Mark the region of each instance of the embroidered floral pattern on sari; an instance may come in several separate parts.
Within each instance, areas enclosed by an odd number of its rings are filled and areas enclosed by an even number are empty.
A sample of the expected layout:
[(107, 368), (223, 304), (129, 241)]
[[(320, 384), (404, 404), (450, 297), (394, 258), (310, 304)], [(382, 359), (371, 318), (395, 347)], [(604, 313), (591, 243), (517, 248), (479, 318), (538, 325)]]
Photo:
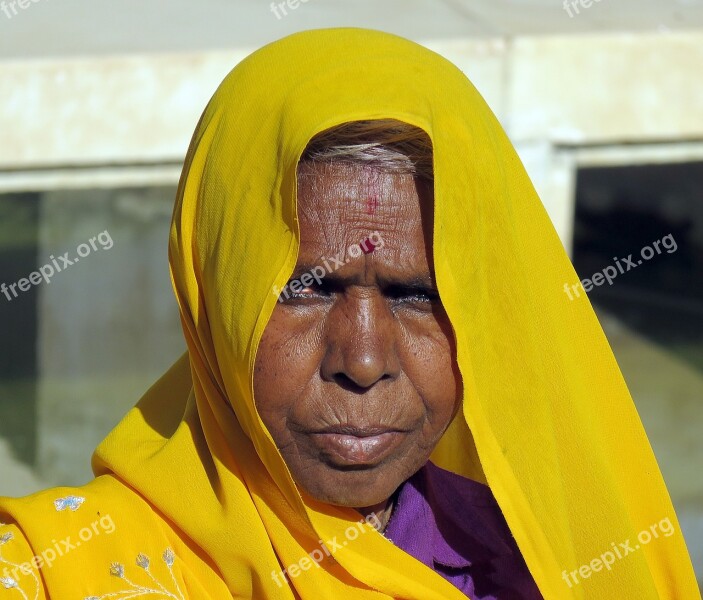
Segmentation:
[(107, 599), (124, 600), (149, 595), (153, 597), (169, 598), (173, 600), (186, 600), (179, 586), (172, 568), (175, 560), (175, 555), (172, 549), (166, 548), (161, 557), (167, 568), (172, 582), (168, 582), (169, 588), (173, 584), (172, 591), (168, 588), (154, 576), (150, 569), (152, 560), (146, 555), (141, 553), (136, 556), (136, 565), (144, 571), (156, 587), (137, 584), (126, 577), (124, 564), (116, 562), (112, 563), (109, 571), (112, 576), (121, 579), (128, 585), (129, 589), (104, 594), (100, 596), (88, 596), (83, 600), (102, 600)]
[(64, 498), (59, 498), (54, 501), (54, 505), (57, 511), (62, 511), (66, 509), (69, 509), (74, 512), (82, 505), (85, 500), (84, 497), (70, 495)]
[[(11, 541), (14, 537), (13, 532), (7, 532), (0, 535), (0, 565), (7, 565), (3, 571), (3, 575), (0, 578), (0, 586), (6, 590), (13, 590), (19, 593), (22, 600), (29, 600), (27, 593), (20, 585), (17, 579), (19, 573), (26, 574), (27, 562), (22, 565), (14, 563), (6, 559), (2, 555), (2, 546)], [(35, 592), (32, 600), (37, 600), (39, 596), (40, 584), (38, 577), (32, 569), (28, 572), (34, 580), (35, 586)], [(11, 570), (8, 575), (8, 566)], [(1, 522), (0, 526), (5, 526)]]

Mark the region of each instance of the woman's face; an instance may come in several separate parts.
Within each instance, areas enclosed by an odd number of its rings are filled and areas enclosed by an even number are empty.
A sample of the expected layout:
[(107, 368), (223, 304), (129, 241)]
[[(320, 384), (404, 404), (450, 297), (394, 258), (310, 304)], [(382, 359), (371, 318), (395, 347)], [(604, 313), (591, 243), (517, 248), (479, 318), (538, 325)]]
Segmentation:
[[(459, 407), (461, 391), (451, 327), (438, 298), (432, 266), (432, 191), (409, 175), (382, 173), (355, 165), (303, 163), (299, 169), (298, 204), (301, 244), (293, 280), (309, 272), (326, 273), (320, 284), (308, 277), (281, 295), (257, 350), (254, 379), (256, 407), (299, 487), (321, 502), (350, 507), (370, 507), (386, 501), (398, 487), (424, 464)], [(372, 253), (358, 252), (360, 242), (369, 251), (368, 237), (377, 244)]]

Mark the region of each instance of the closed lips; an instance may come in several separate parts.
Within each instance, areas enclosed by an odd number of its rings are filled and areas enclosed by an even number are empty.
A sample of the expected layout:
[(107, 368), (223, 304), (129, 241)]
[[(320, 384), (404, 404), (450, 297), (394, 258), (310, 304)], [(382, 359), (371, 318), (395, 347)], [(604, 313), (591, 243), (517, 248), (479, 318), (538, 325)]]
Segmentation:
[(401, 443), (407, 433), (403, 431), (375, 428), (342, 428), (336, 427), (312, 433), (311, 437), (316, 446), (321, 450), (327, 462), (337, 466), (374, 465), (379, 463)]

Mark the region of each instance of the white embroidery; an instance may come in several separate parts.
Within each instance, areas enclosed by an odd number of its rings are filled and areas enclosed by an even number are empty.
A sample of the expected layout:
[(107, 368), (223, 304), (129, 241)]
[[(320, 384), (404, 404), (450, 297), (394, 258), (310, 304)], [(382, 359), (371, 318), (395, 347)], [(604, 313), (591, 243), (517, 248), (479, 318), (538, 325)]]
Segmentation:
[(0, 579), (0, 584), (1, 584), (7, 589), (13, 588), (17, 588), (18, 586), (18, 582), (12, 578), (10, 577), (3, 577), (1, 578)]
[(59, 498), (54, 501), (54, 505), (57, 511), (62, 511), (68, 508), (74, 512), (82, 505), (85, 500), (84, 497), (70, 495), (65, 498)]
[[(0, 577), (0, 585), (7, 590), (11, 589), (19, 592), (24, 600), (29, 600), (27, 594), (14, 577), (7, 575), (7, 566), (4, 570), (5, 576)], [(26, 563), (21, 566), (5, 559), (0, 550), (0, 564), (5, 564), (13, 569), (9, 572), (16, 577), (18, 573), (26, 573), (22, 569), (26, 569)], [(32, 569), (30, 572), (35, 584), (35, 589), (34, 600), (38, 600), (40, 587), (40, 583), (38, 578)], [(14, 535), (11, 531), (0, 536), (0, 547), (14, 539)]]
[(151, 588), (134, 583), (125, 576), (125, 567), (121, 563), (115, 562), (110, 565), (110, 574), (115, 577), (122, 579), (131, 589), (109, 593), (99, 596), (88, 596), (83, 600), (101, 600), (109, 598), (113, 598), (123, 600), (149, 595), (176, 600), (186, 600), (181, 591), (172, 569), (175, 559), (175, 554), (171, 548), (167, 548), (162, 555), (162, 560), (166, 564), (175, 588), (175, 593), (168, 590), (150, 571), (151, 561), (147, 555), (141, 553), (136, 556), (136, 565), (145, 571), (149, 578), (156, 584), (157, 588)]

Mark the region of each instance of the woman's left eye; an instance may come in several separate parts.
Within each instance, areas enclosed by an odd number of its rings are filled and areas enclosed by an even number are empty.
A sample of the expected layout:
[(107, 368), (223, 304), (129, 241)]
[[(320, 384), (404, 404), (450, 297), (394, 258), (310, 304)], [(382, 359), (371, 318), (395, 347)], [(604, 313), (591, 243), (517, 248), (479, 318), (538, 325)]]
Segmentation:
[(398, 296), (394, 299), (406, 302), (428, 302), (432, 300), (428, 294), (420, 293), (415, 293), (413, 294), (409, 294), (401, 296)]
[(405, 304), (406, 305), (430, 305), (440, 301), (439, 293), (435, 290), (430, 289), (420, 290), (412, 289), (414, 290), (399, 290), (389, 295), (392, 301), (401, 305)]

